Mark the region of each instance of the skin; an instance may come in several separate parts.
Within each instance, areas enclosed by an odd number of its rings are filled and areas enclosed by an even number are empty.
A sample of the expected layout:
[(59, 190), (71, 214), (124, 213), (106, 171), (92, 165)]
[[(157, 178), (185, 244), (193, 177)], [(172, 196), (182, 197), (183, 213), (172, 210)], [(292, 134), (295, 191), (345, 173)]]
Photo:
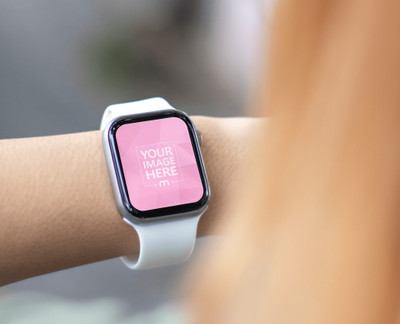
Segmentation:
[[(139, 242), (136, 232), (122, 220), (115, 206), (105, 162), (100, 131), (46, 137), (4, 140), (0, 141), (0, 221), (0, 285), (59, 270), (119, 256), (139, 253)], [(198, 230), (198, 236), (211, 234), (215, 223), (228, 204), (234, 190), (240, 186), (242, 173), (241, 168), (246, 162), (246, 155), (253, 141), (255, 126), (259, 122), (251, 119), (241, 118), (230, 118), (222, 119), (203, 117), (192, 117), (196, 127), (201, 130), (203, 138), (202, 150), (212, 193), (208, 209), (201, 219)]]

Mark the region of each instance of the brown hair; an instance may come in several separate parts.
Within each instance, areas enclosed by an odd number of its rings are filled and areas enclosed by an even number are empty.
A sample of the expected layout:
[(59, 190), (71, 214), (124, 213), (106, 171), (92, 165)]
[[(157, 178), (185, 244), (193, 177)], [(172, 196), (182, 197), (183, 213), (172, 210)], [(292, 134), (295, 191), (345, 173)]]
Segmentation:
[(309, 324), (318, 323), (393, 323), (396, 319), (399, 295), (399, 262), (400, 144), (400, 43), (398, 37), (400, 29), (400, 2), (380, 0), (282, 0), (277, 3), (270, 47), (269, 60), (261, 87), (267, 95), (258, 100), (258, 112), (271, 111), (271, 119), (259, 144), (262, 154), (249, 176), (234, 215), (223, 220), (226, 236), (219, 249), (207, 253), (207, 269), (198, 272), (192, 306), (198, 323), (283, 323)]

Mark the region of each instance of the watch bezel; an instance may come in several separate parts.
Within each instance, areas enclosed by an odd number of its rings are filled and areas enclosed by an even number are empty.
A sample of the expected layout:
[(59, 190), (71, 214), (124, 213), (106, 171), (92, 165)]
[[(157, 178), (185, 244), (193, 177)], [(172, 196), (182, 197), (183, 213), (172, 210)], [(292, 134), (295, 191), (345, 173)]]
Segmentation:
[[(196, 128), (190, 118), (185, 113), (178, 110), (165, 110), (161, 111), (157, 111), (145, 114), (124, 116), (118, 118), (113, 121), (109, 127), (108, 136), (108, 140), (119, 193), (120, 199), (123, 207), (129, 214), (137, 219), (144, 220), (153, 220), (158, 218), (186, 214), (204, 209), (207, 205), (209, 197), (209, 187), (204, 165), (196, 132)], [(149, 210), (143, 211), (134, 207), (129, 198), (128, 192), (116, 138), (116, 133), (119, 127), (125, 124), (136, 123), (145, 121), (162, 119), (176, 117), (184, 121), (187, 127), (199, 172), (203, 188), (203, 195), (197, 202)]]

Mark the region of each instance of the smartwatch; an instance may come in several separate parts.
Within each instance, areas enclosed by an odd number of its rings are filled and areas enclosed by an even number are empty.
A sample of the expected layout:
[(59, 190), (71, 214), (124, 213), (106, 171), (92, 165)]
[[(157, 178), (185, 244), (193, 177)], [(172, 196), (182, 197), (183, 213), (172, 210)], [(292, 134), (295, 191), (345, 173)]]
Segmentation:
[(101, 123), (105, 156), (117, 209), (125, 222), (135, 229), (139, 238), (140, 250), (138, 255), (125, 256), (121, 259), (130, 269), (144, 269), (160, 267), (184, 262), (192, 253), (196, 238), (198, 221), (207, 207), (210, 191), (200, 148), (200, 137), (188, 115), (181, 111), (175, 109), (163, 98), (153, 98), (134, 102), (111, 105), (105, 110)]

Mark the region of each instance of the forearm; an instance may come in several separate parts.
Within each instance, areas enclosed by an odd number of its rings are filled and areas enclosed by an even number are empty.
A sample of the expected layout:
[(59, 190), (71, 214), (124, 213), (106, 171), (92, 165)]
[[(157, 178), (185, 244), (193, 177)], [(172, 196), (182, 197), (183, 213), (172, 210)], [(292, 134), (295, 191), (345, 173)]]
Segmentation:
[[(135, 231), (122, 221), (115, 206), (105, 162), (100, 131), (49, 137), (0, 141), (0, 256), (0, 284), (5, 284), (33, 276), (79, 265), (127, 254), (138, 253), (139, 243)], [(209, 233), (212, 224), (224, 208), (231, 188), (237, 185), (235, 171), (242, 163), (243, 151), (247, 145), (247, 136), (241, 138), (239, 134), (243, 129), (235, 127), (230, 131), (226, 120), (201, 117), (195, 117), (194, 121), (203, 134), (203, 144), (202, 149), (212, 193), (209, 208), (203, 217), (199, 226), (199, 236)], [(230, 123), (244, 124), (235, 120)]]
[(50, 137), (0, 141), (0, 209), (1, 213), (0, 242), (0, 279), (2, 284), (40, 274), (116, 256), (126, 252), (125, 248), (134, 250), (137, 246), (136, 236), (131, 233), (121, 220), (113, 204), (112, 195), (102, 153), (101, 132), (92, 132)]

